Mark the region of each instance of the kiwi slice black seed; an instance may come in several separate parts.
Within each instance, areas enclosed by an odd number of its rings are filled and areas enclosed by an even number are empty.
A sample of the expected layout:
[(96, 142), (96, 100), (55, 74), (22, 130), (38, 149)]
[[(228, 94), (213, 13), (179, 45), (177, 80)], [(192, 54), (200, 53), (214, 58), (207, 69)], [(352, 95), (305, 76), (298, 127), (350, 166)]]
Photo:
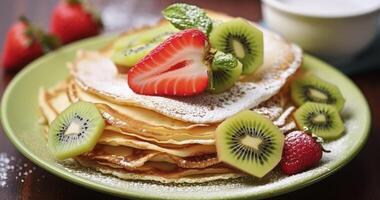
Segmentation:
[(213, 58), (213, 60), (211, 64), (211, 71), (212, 77), (211, 77), (209, 86), (208, 91), (211, 93), (220, 93), (232, 87), (235, 83), (239, 79), (242, 72), (242, 65), (232, 54), (224, 53), (220, 51), (217, 51)]
[(146, 42), (147, 43), (160, 43), (168, 38), (176, 32), (174, 31), (165, 31), (167, 32), (163, 32), (159, 33)]
[(295, 80), (291, 85), (291, 95), (292, 99), (298, 107), (306, 102), (313, 102), (329, 104), (335, 106), (340, 112), (344, 106), (345, 100), (342, 95), (338, 87), (319, 78), (313, 75), (308, 75)]
[(114, 52), (111, 58), (114, 63), (119, 66), (128, 67), (126, 68), (132, 67), (136, 64), (143, 58), (160, 43), (148, 43), (146, 44), (142, 44), (129, 48), (124, 49), (120, 51)]
[(343, 123), (341, 119), (338, 111), (335, 106), (330, 105), (321, 103), (307, 102), (297, 109), (294, 114), (294, 118), (299, 129), (304, 130), (306, 129), (312, 133), (325, 139), (335, 139), (341, 136), (345, 129)]
[(272, 170), (277, 165), (281, 159), (284, 141), (284, 136), (280, 130), (270, 120), (259, 114), (249, 110), (239, 113), (226, 120), (219, 125), (216, 130), (216, 142), (217, 152), (219, 160), (257, 177), (262, 177)]
[(237, 18), (230, 21), (222, 23), (213, 28), (209, 38), (212, 47), (224, 52), (233, 54), (243, 65), (243, 74), (252, 74), (256, 69), (262, 65), (263, 61), (263, 35), (262, 31), (258, 29), (251, 24), (247, 21), (241, 18)]
[(51, 153), (58, 159), (64, 159), (77, 156), (92, 150), (96, 144), (103, 131), (105, 124), (104, 120), (95, 105), (87, 102), (80, 101), (71, 105), (60, 114), (50, 125), (48, 133), (48, 147)]
[(165, 25), (167, 26), (162, 26), (144, 31), (137, 35), (126, 36), (119, 39), (113, 46), (113, 53), (111, 58), (114, 63), (119, 67), (124, 67), (128, 69), (136, 64), (152, 50), (160, 44), (160, 43), (168, 38), (177, 31), (173, 26)]
[(177, 29), (172, 25), (168, 23), (166, 24), (160, 25), (155, 27), (143, 29), (144, 30), (138, 30), (135, 32), (128, 33), (120, 36), (115, 42), (112, 46), (113, 51), (117, 51), (122, 50), (126, 48), (130, 48), (141, 44), (145, 44), (153, 42), (158, 42), (158, 40), (162, 41), (166, 38), (170, 36), (179, 30)]

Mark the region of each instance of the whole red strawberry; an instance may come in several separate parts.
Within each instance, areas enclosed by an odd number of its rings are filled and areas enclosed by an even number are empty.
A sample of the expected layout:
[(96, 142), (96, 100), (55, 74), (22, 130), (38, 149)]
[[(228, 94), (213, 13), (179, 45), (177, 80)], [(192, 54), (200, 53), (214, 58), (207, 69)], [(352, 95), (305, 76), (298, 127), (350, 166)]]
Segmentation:
[(48, 35), (43, 32), (37, 27), (31, 24), (25, 17), (21, 17), (19, 21), (11, 26), (9, 30), (6, 37), (3, 49), (2, 58), (2, 66), (7, 70), (17, 70), (24, 66), (43, 54), (45, 52), (55, 48), (59, 45), (56, 39), (52, 36)]
[(197, 29), (187, 29), (173, 35), (166, 40), (153, 50), (128, 71), (128, 82), (129, 86), (135, 93), (147, 95), (174, 96), (190, 96), (202, 93), (207, 89), (209, 79), (208, 74), (209, 69), (204, 58), (209, 49), (207, 36), (201, 31)]
[(322, 153), (323, 149), (320, 143), (314, 138), (309, 134), (304, 132), (298, 131), (294, 131), (285, 136), (285, 140), (282, 157), (280, 164), (283, 172), (288, 175), (296, 174), (303, 171), (313, 167), (318, 164), (322, 157)]
[(85, 7), (81, 0), (65, 0), (60, 2), (53, 11), (50, 24), (50, 29), (52, 33), (58, 36), (62, 43), (66, 44), (67, 43), (81, 39), (99, 34), (102, 28), (100, 20), (94, 13), (87, 9)]

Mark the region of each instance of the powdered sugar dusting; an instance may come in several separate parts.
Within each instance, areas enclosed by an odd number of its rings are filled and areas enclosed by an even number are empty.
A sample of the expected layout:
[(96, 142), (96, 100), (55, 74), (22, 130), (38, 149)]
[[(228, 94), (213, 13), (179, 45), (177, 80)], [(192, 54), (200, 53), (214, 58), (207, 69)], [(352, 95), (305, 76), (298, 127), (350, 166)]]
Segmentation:
[(214, 123), (219, 122), (243, 110), (252, 108), (267, 100), (274, 95), (278, 93), (289, 77), (299, 68), (302, 58), (302, 52), (298, 46), (291, 45), (279, 38), (274, 37), (270, 33), (266, 33), (267, 36), (264, 42), (266, 44), (265, 49), (264, 65), (251, 77), (246, 78), (242, 81), (235, 84), (233, 88), (221, 94), (203, 94), (193, 97), (168, 97), (139, 95), (134, 93), (129, 87), (127, 81), (126, 76), (118, 74), (115, 66), (110, 59), (94, 52), (82, 52), (78, 54), (78, 58), (72, 67), (72, 74), (79, 86), (83, 89), (114, 100), (117, 104), (119, 102), (140, 106), (163, 114), (169, 117), (184, 121), (195, 123)]
[[(324, 177), (328, 174), (336, 170), (350, 159), (361, 145), (367, 134), (365, 131), (365, 126), (359, 119), (365, 118), (366, 111), (353, 113), (353, 107), (357, 106), (357, 101), (347, 100), (345, 108), (342, 113), (342, 117), (345, 124), (346, 133), (337, 140), (328, 142), (324, 144), (324, 148), (331, 151), (331, 153), (324, 153), (321, 162), (314, 168), (292, 176), (284, 176), (277, 168), (262, 179), (257, 179), (253, 177), (246, 177), (233, 179), (212, 181), (211, 182), (191, 184), (165, 184), (149, 181), (144, 181), (122, 180), (109, 175), (105, 175), (90, 169), (82, 167), (75, 163), (69, 165), (63, 164), (62, 166), (70, 171), (77, 176), (99, 183), (104, 187), (113, 188), (123, 191), (128, 188), (127, 192), (137, 192), (153, 198), (165, 198), (169, 199), (182, 197), (187, 198), (195, 197), (207, 199), (224, 197), (225, 198), (250, 195), (260, 199), (263, 195), (274, 194), (294, 188), (297, 185), (302, 185), (316, 180), (320, 177)], [(357, 91), (343, 88), (343, 94), (350, 92), (357, 93)], [(294, 122), (288, 122), (290, 127), (294, 126)]]
[[(357, 149), (366, 134), (362, 131), (363, 126), (357, 123), (359, 118), (362, 117), (361, 114), (351, 115), (349, 108), (356, 105), (351, 102), (347, 102), (348, 104), (342, 113), (345, 124), (346, 132), (342, 137), (335, 141), (331, 141), (324, 144), (325, 149), (331, 150), (331, 153), (324, 153), (321, 162), (314, 168), (298, 174), (290, 176), (283, 175), (278, 168), (271, 172), (262, 179), (258, 179), (253, 177), (246, 177), (224, 180), (218, 180), (204, 183), (184, 184), (186, 183), (176, 184), (165, 184), (151, 181), (122, 180), (112, 176), (102, 174), (94, 170), (81, 166), (75, 162), (65, 163), (61, 163), (61, 166), (69, 170), (77, 176), (99, 183), (105, 187), (116, 188), (124, 192), (127, 187), (129, 192), (136, 192), (145, 194), (148, 197), (172, 199), (174, 197), (178, 198), (182, 197), (187, 198), (192, 197), (208, 199), (221, 197), (225, 198), (249, 195), (253, 195), (257, 198), (268, 193), (276, 194), (281, 191), (287, 190), (295, 185), (302, 184), (306, 182), (313, 181), (335, 170), (348, 158), (353, 154), (353, 149)], [(358, 133), (362, 133), (362, 136), (354, 136)]]
[(14, 157), (10, 157), (5, 153), (0, 153), (0, 188), (6, 187), (7, 185), (7, 181), (9, 177), (8, 173), (10, 172), (8, 171), (13, 171), (15, 167), (12, 163), (15, 159)]
[[(283, 175), (278, 168), (271, 172), (262, 179), (258, 179), (254, 177), (243, 177), (224, 180), (218, 180), (202, 183), (161, 183), (153, 181), (122, 180), (113, 176), (102, 174), (92, 169), (84, 167), (71, 160), (60, 163), (60, 165), (76, 175), (83, 178), (92, 180), (93, 181), (109, 187), (118, 188), (122, 190), (126, 188), (131, 192), (142, 192), (146, 194), (151, 194), (161, 198), (170, 198), (175, 194), (176, 196), (181, 195), (189, 197), (194, 195), (198, 198), (202, 198), (204, 196), (205, 199), (210, 198), (210, 194), (218, 194), (223, 193), (223, 197), (227, 199), (230, 194), (232, 196), (248, 194), (260, 194), (273, 189), (280, 190), (285, 189), (291, 185), (301, 183), (310, 178), (330, 172), (336, 162), (341, 159), (345, 159), (342, 152), (347, 152), (352, 146), (355, 141), (349, 142), (350, 137), (348, 135), (344, 135), (343, 137), (336, 141), (325, 144), (325, 148), (331, 150), (331, 153), (324, 154), (319, 166), (305, 172), (290, 176)], [(164, 196), (158, 194), (163, 194)]]
[(26, 162), (21, 159), (17, 159), (13, 156), (10, 155), (6, 153), (0, 153), (0, 188), (12, 187), (12, 183), (16, 180), (22, 183), (23, 183), (25, 179), (27, 176), (32, 174), (36, 169), (36, 167), (32, 166), (31, 166)]

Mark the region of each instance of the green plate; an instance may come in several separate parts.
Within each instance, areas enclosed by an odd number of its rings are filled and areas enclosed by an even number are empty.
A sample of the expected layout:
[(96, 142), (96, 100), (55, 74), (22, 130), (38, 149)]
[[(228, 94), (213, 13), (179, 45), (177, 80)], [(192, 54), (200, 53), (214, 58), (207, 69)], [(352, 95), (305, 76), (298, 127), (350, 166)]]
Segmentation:
[(9, 85), (3, 96), (1, 107), (1, 121), (7, 135), (20, 152), (36, 164), (54, 174), (74, 183), (99, 191), (119, 196), (151, 199), (155, 198), (170, 199), (214, 199), (237, 198), (261, 198), (273, 196), (292, 191), (316, 182), (328, 176), (349, 162), (359, 151), (364, 144), (368, 135), (370, 124), (370, 112), (366, 101), (359, 89), (346, 77), (334, 68), (309, 55), (304, 56), (304, 67), (321, 77), (338, 85), (346, 100), (346, 105), (343, 111), (343, 116), (347, 130), (344, 136), (336, 141), (326, 144), (325, 148), (333, 152), (324, 155), (321, 164), (314, 169), (303, 173), (288, 177), (284, 177), (279, 173), (272, 173), (264, 179), (258, 180), (251, 178), (243, 178), (225, 181), (217, 181), (201, 184), (162, 184), (153, 182), (137, 181), (124, 181), (111, 176), (107, 176), (79, 166), (72, 162), (58, 163), (49, 155), (41, 128), (38, 124), (38, 115), (37, 94), (40, 87), (50, 87), (67, 77), (69, 72), (64, 65), (74, 58), (75, 51), (79, 49), (96, 49), (104, 46), (113, 39), (113, 36), (101, 36), (76, 43), (60, 49), (41, 58), (32, 63), (18, 74)]

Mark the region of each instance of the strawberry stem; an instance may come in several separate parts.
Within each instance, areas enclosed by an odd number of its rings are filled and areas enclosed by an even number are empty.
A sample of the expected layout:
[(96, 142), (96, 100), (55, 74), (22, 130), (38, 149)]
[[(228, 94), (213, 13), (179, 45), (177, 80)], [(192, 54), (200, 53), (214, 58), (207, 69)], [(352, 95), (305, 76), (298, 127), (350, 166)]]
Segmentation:
[(328, 150), (326, 150), (321, 144), (322, 151), (325, 153), (330, 153), (332, 151)]
[(46, 53), (54, 50), (61, 46), (61, 44), (58, 38), (54, 35), (50, 34), (45, 34), (44, 32), (44, 34), (40, 36), (39, 41), (41, 44), (43, 48), (43, 51)]
[(73, 5), (78, 4), (82, 4), (83, 2), (83, 0), (65, 0), (66, 3)]
[(44, 32), (41, 28), (33, 24), (24, 16), (20, 16), (19, 19), (22, 22), (26, 24), (25, 34), (28, 36), (27, 46), (29, 46), (36, 42), (40, 43), (42, 47), (44, 52), (46, 53), (55, 49), (59, 47), (60, 43), (57, 37), (51, 34), (48, 34)]
[(29, 23), (29, 21), (27, 17), (23, 15), (19, 16), (19, 21), (23, 22), (23, 23), (28, 25)]
[(323, 146), (322, 143), (323, 145), (324, 141), (323, 138), (320, 137), (314, 134), (306, 127), (304, 127), (304, 132), (307, 134), (311, 135), (311, 136), (316, 142), (320, 144), (321, 148), (324, 153), (328, 153), (332, 152), (330, 150), (326, 150)]
[(303, 129), (304, 132), (310, 134), (312, 134), (308, 127), (304, 126)]

